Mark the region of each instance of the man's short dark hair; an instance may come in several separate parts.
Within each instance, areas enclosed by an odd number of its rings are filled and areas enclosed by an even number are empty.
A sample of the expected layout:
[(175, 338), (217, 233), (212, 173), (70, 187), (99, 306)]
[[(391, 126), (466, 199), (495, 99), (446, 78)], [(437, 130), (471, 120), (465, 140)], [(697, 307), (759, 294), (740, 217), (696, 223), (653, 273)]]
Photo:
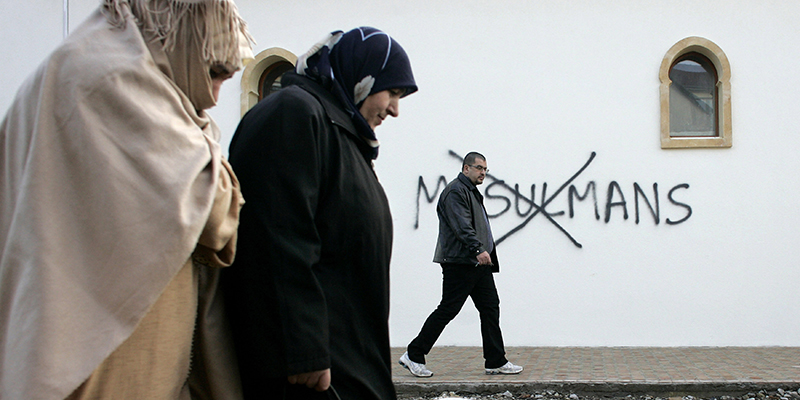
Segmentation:
[(462, 168), (465, 166), (474, 164), (476, 159), (481, 159), (485, 161), (486, 161), (486, 158), (481, 154), (477, 152), (469, 152), (465, 157), (463, 161)]

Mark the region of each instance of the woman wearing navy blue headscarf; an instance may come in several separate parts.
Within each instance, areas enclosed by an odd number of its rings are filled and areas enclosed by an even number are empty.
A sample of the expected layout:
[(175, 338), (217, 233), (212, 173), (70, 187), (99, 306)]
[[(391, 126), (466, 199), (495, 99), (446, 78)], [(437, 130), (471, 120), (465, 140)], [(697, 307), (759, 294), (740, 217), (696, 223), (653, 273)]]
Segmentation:
[(363, 27), (347, 32), (334, 32), (298, 59), (296, 70), (281, 77), (283, 89), (265, 98), (244, 116), (232, 140), (229, 160), (238, 176), (246, 203), (241, 212), (237, 258), (233, 266), (223, 273), (223, 287), (238, 355), (245, 398), (311, 398), (396, 399), (392, 381), (388, 328), (389, 298), (389, 268), (392, 240), (392, 219), (385, 194), (371, 165), (379, 153), (375, 130), (387, 116), (399, 116), (399, 99), (417, 90), (407, 54), (395, 40), (378, 29)]

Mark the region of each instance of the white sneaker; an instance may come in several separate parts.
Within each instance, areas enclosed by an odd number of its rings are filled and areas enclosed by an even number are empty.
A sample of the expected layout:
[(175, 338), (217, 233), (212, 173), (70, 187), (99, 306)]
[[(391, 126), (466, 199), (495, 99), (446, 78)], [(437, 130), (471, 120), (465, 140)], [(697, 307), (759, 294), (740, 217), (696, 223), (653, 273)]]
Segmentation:
[(518, 374), (523, 371), (523, 367), (515, 365), (508, 361), (506, 364), (498, 368), (486, 368), (485, 373), (489, 375), (504, 374)]
[(409, 359), (407, 351), (399, 358), (399, 364), (409, 370), (412, 375), (425, 378), (430, 377), (434, 374), (432, 372), (426, 368), (425, 364), (417, 363)]

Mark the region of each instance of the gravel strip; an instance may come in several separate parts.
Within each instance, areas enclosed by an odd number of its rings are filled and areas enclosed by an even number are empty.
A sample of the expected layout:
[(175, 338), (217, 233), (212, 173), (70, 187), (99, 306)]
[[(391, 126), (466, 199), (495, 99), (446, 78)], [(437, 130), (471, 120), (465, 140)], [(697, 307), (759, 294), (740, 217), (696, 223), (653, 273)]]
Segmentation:
[(572, 393), (560, 393), (552, 390), (530, 393), (514, 393), (507, 391), (501, 393), (484, 395), (475, 395), (450, 392), (427, 396), (398, 396), (402, 400), (800, 400), (800, 389), (792, 390), (778, 389), (774, 391), (761, 390), (757, 392), (752, 392), (739, 396), (699, 397), (691, 396), (661, 397), (642, 394), (643, 395), (614, 396), (613, 394), (603, 395), (580, 395)]

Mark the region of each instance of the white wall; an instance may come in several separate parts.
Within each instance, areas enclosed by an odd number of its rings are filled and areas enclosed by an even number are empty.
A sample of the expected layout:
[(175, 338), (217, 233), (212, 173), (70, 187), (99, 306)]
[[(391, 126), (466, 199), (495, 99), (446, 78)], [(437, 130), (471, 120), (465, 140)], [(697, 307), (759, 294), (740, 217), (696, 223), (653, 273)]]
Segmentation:
[[(501, 1), (451, 1), (407, 0), (390, 2), (297, 0), (279, 5), (273, 2), (238, 0), (239, 7), (258, 43), (256, 51), (278, 46), (299, 55), (329, 31), (364, 25), (379, 27), (397, 39), (410, 55), (420, 91), (401, 101), (401, 118), (385, 122), (377, 131), (383, 145), (376, 167), (393, 206), (395, 241), (392, 271), (392, 345), (406, 346), (438, 303), (441, 283), (440, 268), (431, 262), (437, 229), (435, 205), (419, 197), (419, 227), (415, 229), (419, 177), (432, 192), (440, 175), (453, 179), (461, 164), (448, 153), (476, 150), (486, 154), (492, 175), (528, 195), (534, 183), (538, 205), (544, 183), (549, 197), (596, 152), (596, 156), (574, 183), (582, 194), (588, 182), (596, 182), (601, 219), (596, 221), (590, 200), (578, 203), (570, 219), (566, 189), (546, 207), (550, 212), (567, 211), (552, 218), (583, 247), (579, 248), (540, 213), (498, 247), (503, 272), (495, 276), (502, 301), (502, 324), (507, 345), (599, 346), (690, 345), (800, 345), (798, 238), (800, 183), (794, 173), (800, 166), (796, 154), (800, 145), (797, 91), (800, 39), (794, 22), (800, 17), (800, 3), (787, 1)], [(718, 44), (729, 58), (732, 71), (733, 149), (661, 151), (659, 144), (658, 66), (672, 44), (688, 36), (702, 36)], [(43, 28), (5, 10), (2, 15), (3, 51), (13, 66), (0, 80), (0, 106), (6, 109), (19, 82), (60, 39), (61, 3), (0, 1), (2, 8), (49, 21)], [(440, 345), (480, 345), (479, 321), (470, 301), (438, 340)], [(223, 88), (223, 100), (212, 112), (229, 139), (239, 119), (239, 83), (234, 81)], [(661, 222), (656, 224), (645, 206), (640, 203), (640, 224), (635, 224), (634, 183), (638, 183), (653, 203), (653, 183), (658, 183)], [(609, 223), (604, 220), (607, 187), (617, 181), (627, 202), (627, 221), (620, 206), (612, 207)], [(492, 220), (496, 238), (524, 222), (511, 205), (511, 210)], [(94, 0), (71, 1), (73, 24), (94, 7)], [(676, 189), (673, 200), (691, 206), (691, 218), (671, 226), (664, 221), (685, 218), (686, 209), (669, 201), (666, 193), (681, 183), (690, 187)], [(498, 198), (486, 200), (490, 213), (501, 213), (506, 203)], [(488, 192), (513, 200), (512, 193), (496, 184)], [(613, 203), (623, 200), (614, 192)]]

